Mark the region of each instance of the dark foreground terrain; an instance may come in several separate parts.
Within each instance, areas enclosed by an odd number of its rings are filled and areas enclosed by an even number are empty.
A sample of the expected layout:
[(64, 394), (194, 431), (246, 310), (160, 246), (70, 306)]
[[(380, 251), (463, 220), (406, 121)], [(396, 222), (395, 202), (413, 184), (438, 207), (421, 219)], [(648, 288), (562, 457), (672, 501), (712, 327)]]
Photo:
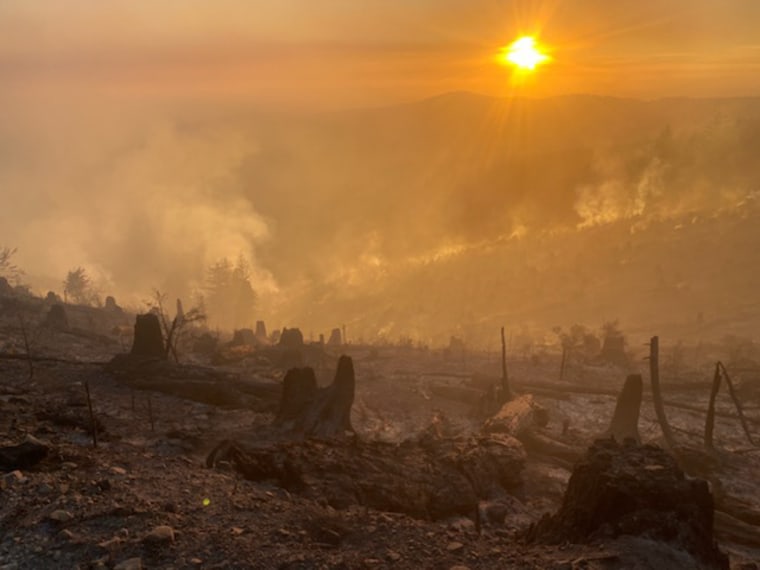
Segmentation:
[[(38, 340), (32, 378), (19, 347), (15, 328), (3, 328), (3, 358), (0, 362), (0, 447), (25, 442), (47, 448), (47, 456), (27, 468), (7, 469), (0, 482), (0, 569), (87, 568), (429, 568), (454, 569), (498, 568), (573, 569), (727, 567), (751, 569), (760, 554), (760, 522), (758, 494), (759, 454), (744, 449), (742, 453), (716, 452), (717, 467), (703, 466), (708, 483), (690, 483), (665, 453), (645, 446), (627, 463), (605, 448), (585, 460), (586, 471), (604, 463), (591, 489), (606, 489), (613, 502), (625, 501), (627, 487), (616, 478), (647, 472), (657, 475), (651, 480), (682, 479), (676, 492), (695, 493), (695, 509), (659, 511), (650, 504), (632, 505), (625, 515), (602, 513), (598, 521), (577, 514), (578, 497), (589, 492), (578, 482), (553, 523), (543, 515), (559, 512), (574, 463), (570, 459), (528, 450), (520, 486), (482, 499), (477, 513), (440, 517), (417, 516), (356, 505), (331, 506), (329, 498), (303, 492), (321, 473), (306, 473), (304, 485), (292, 487), (277, 479), (252, 481), (243, 477), (232, 460), (219, 460), (214, 468), (205, 467), (208, 452), (225, 439), (254, 447), (270, 436), (274, 414), (264, 406), (216, 405), (148, 389), (136, 389), (104, 364), (123, 348), (101, 336), (58, 332)], [(498, 366), (489, 356), (467, 361), (432, 352), (387, 348), (380, 352), (342, 346), (356, 362), (356, 396), (351, 419), (361, 441), (398, 442), (410, 436), (467, 437), (479, 430), (482, 420), (472, 416), (470, 369)], [(587, 368), (585, 385), (574, 379), (562, 388), (540, 379), (557, 376), (536, 363), (513, 363), (518, 390), (533, 393), (550, 416), (542, 432), (582, 452), (607, 427), (624, 374), (614, 368)], [(701, 429), (709, 381), (698, 390), (689, 385), (665, 394), (674, 406), (668, 409), (681, 442), (691, 442)], [(284, 371), (253, 356), (215, 367), (238, 377), (278, 382)], [(742, 433), (721, 401), (715, 435), (721, 446), (742, 452)], [(722, 503), (741, 504), (744, 521), (715, 512), (716, 538), (726, 557), (723, 561), (712, 545), (712, 494), (719, 492)], [(660, 437), (646, 392), (639, 429), (644, 442)], [(85, 385), (89, 387), (98, 434), (97, 448), (93, 446)], [(319, 383), (329, 382), (335, 360), (329, 353)], [(564, 534), (563, 525), (585, 519), (588, 529)], [(753, 430), (757, 430), (757, 405), (746, 409)], [(664, 516), (675, 522), (672, 527), (659, 524)]]

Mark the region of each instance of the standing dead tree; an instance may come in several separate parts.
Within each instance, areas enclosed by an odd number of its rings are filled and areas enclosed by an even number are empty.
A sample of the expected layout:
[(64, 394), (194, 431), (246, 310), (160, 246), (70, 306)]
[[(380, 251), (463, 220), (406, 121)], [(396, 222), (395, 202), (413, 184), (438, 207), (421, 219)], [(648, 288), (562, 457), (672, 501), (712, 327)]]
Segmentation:
[(164, 307), (167, 296), (156, 289), (154, 292), (154, 299), (150, 304), (152, 309), (156, 312), (161, 325), (161, 329), (163, 333), (165, 357), (166, 359), (171, 354), (175, 362), (179, 363), (179, 358), (178, 347), (182, 337), (188, 326), (194, 323), (203, 322), (206, 320), (206, 316), (201, 308), (195, 307), (186, 312), (183, 309), (181, 300), (177, 299), (176, 315), (170, 322)]
[(667, 446), (671, 449), (675, 449), (675, 439), (665, 413), (664, 405), (660, 387), (659, 368), (659, 336), (653, 336), (650, 342), (650, 374), (652, 394), (656, 414)]
[(506, 359), (505, 327), (501, 326), (501, 348), (502, 366), (501, 389), (500, 403), (502, 404), (512, 399), (512, 395), (510, 387)]
[(739, 419), (745, 434), (751, 446), (755, 446), (750, 430), (739, 399), (735, 391), (733, 384), (727, 371), (723, 363), (719, 360), (715, 366), (715, 370), (713, 380), (708, 409), (705, 427), (704, 445), (708, 450), (713, 449), (713, 440), (715, 409), (715, 402), (720, 389), (721, 379), (725, 379), (729, 394), (737, 410)]

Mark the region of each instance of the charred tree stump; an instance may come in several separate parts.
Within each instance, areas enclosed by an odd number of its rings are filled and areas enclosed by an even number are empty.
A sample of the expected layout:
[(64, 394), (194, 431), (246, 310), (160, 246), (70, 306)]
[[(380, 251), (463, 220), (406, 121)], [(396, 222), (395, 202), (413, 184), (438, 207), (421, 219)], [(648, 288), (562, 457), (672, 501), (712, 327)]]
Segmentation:
[(641, 375), (634, 374), (628, 376), (618, 397), (614, 413), (609, 427), (604, 436), (613, 438), (619, 443), (623, 443), (630, 438), (640, 445), (640, 437), (638, 429), (638, 425), (643, 389), (643, 381)]
[(354, 432), (350, 419), (350, 414), (354, 399), (355, 385), (355, 377), (352, 359), (347, 356), (341, 356), (338, 363), (335, 379), (329, 387), (316, 389), (316, 379), (312, 368), (291, 369), (286, 376), (280, 408), (275, 424), (304, 435), (326, 438), (343, 436), (347, 432)]
[(165, 360), (167, 356), (162, 333), (160, 321), (156, 315), (152, 313), (141, 315), (137, 315), (134, 328), (134, 339), (132, 348), (130, 354), (133, 357), (149, 359), (158, 359)]
[(545, 516), (528, 530), (526, 538), (530, 541), (552, 544), (568, 542), (586, 544), (602, 538), (606, 540), (623, 535), (644, 537), (690, 554), (697, 563), (694, 567), (729, 569), (728, 557), (717, 548), (713, 532), (714, 520), (714, 502), (706, 481), (687, 478), (671, 455), (659, 448), (652, 446), (622, 445), (610, 440), (599, 440), (589, 450), (585, 458), (576, 465), (568, 484), (561, 508), (555, 515)]
[(314, 400), (317, 390), (317, 383), (313, 368), (293, 368), (288, 371), (283, 382), (283, 388), (279, 411), (275, 419), (276, 425), (294, 427), (294, 423), (304, 414), (306, 409)]
[(69, 324), (68, 319), (63, 305), (59, 303), (52, 304), (44, 320), (44, 326), (48, 327), (55, 330), (69, 330)]

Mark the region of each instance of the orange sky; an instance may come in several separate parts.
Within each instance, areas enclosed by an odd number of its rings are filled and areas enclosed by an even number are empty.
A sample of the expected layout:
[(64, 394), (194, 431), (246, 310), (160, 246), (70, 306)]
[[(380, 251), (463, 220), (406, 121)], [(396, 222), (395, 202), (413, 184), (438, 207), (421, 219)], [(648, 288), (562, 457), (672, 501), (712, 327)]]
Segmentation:
[(538, 96), (580, 92), (639, 97), (760, 95), (760, 3), (756, 0), (545, 0), (541, 1), (489, 0), (277, 0), (165, 0), (161, 2), (74, 0), (3, 0), (0, 4), (0, 95), (53, 97), (94, 95), (98, 97), (149, 99), (234, 99), (278, 105), (328, 108), (349, 105), (372, 105), (414, 99), (449, 91), (466, 90), (497, 95), (513, 92), (507, 69), (494, 64), (494, 53), (521, 32), (536, 32), (554, 49), (554, 61), (518, 90), (523, 94)]

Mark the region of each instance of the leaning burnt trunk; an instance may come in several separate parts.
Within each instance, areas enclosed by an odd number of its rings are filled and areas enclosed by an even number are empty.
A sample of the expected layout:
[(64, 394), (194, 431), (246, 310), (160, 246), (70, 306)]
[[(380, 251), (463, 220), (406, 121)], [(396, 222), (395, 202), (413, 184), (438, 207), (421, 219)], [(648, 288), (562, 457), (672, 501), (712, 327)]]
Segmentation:
[(305, 436), (312, 436), (325, 438), (338, 437), (354, 431), (349, 418), (354, 399), (355, 385), (355, 377), (352, 359), (347, 356), (341, 356), (338, 363), (335, 379), (331, 385), (317, 390), (314, 372), (312, 368), (294, 368), (287, 373), (283, 386), (283, 393), (279, 411), (274, 424), (287, 430), (299, 433)]
[(144, 359), (166, 359), (167, 355), (160, 323), (158, 317), (152, 313), (141, 315), (137, 315), (134, 330), (134, 339), (132, 348), (129, 354), (133, 357)]

